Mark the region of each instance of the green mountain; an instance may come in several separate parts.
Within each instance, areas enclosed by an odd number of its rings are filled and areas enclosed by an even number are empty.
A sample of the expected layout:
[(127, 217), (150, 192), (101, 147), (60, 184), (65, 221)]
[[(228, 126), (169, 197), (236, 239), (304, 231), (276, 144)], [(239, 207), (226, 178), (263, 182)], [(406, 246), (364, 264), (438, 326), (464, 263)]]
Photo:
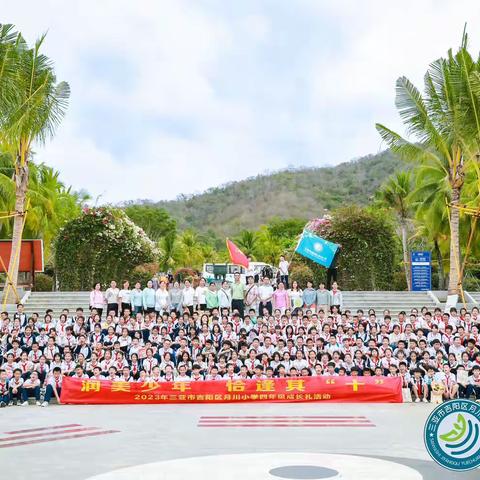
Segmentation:
[(238, 234), (242, 229), (254, 229), (265, 223), (273, 217), (288, 218), (294, 217), (308, 219), (320, 216), (325, 212), (345, 204), (365, 205), (386, 178), (396, 171), (404, 168), (404, 163), (388, 150), (375, 155), (370, 155), (331, 167), (304, 168), (283, 170), (276, 173), (260, 175), (207, 190), (203, 193), (189, 196), (181, 195), (176, 200), (159, 202), (155, 204), (169, 212), (176, 221), (180, 229), (191, 227), (203, 232), (213, 231), (220, 237)]

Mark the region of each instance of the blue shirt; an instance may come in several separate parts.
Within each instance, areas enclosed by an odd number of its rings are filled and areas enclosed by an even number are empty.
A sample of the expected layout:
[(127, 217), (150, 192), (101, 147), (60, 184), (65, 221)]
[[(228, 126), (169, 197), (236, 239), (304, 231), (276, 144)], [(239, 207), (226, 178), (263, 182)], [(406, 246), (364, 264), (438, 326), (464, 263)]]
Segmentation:
[(131, 292), (131, 297), (130, 295), (131, 301), (131, 305), (134, 307), (142, 307), (143, 305), (143, 293), (141, 290), (133, 289)]
[(315, 289), (311, 288), (306, 288), (303, 292), (303, 300), (305, 304), (307, 307), (312, 305), (316, 303), (317, 295), (317, 293)]
[(143, 299), (143, 306), (145, 309), (148, 308), (154, 308), (155, 306), (155, 289), (146, 287), (143, 291), (142, 295)]

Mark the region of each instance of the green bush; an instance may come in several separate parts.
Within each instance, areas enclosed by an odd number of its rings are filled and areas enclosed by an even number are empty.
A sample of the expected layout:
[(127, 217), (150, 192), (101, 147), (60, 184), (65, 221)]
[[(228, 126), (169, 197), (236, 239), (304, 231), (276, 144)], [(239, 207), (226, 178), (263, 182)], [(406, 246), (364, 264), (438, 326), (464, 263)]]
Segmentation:
[[(336, 260), (337, 272), (337, 281), (342, 290), (395, 290), (395, 273), (398, 269), (399, 243), (391, 221), (379, 213), (355, 206), (348, 206), (334, 211), (331, 218), (317, 219), (311, 221), (308, 228), (324, 238), (342, 246)], [(322, 277), (322, 271), (326, 273), (326, 269), (317, 265), (313, 266), (313, 262), (306, 261), (306, 265), (311, 265), (314, 273), (314, 278), (317, 283)]]
[(327, 238), (341, 245), (341, 250), (339, 254), (337, 263), (338, 273), (338, 281), (344, 290), (391, 290), (393, 286), (393, 280), (396, 264), (396, 257), (398, 253), (398, 241), (392, 223), (381, 215), (366, 210), (358, 207), (353, 206), (343, 208), (335, 211)]
[(45, 292), (52, 291), (53, 289), (54, 281), (52, 276), (42, 273), (38, 273), (36, 274), (35, 275), (35, 281), (33, 291), (40, 292)]
[(314, 273), (310, 267), (303, 263), (294, 263), (289, 270), (289, 280), (290, 286), (294, 280), (297, 282), (300, 288), (304, 289), (306, 287), (307, 281), (314, 281)]

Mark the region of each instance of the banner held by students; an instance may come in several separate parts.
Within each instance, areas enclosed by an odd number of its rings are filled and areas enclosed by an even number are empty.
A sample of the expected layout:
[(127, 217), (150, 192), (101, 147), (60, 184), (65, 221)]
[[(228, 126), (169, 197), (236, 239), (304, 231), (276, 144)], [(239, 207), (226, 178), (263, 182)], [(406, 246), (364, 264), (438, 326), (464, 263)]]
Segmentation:
[(122, 404), (145, 403), (206, 403), (257, 402), (307, 402), (311, 401), (324, 402), (379, 402), (398, 403), (402, 402), (401, 377), (318, 376), (316, 377), (274, 378), (201, 381), (156, 382), (149, 380), (137, 382), (112, 381), (64, 377), (61, 392), (61, 402), (76, 404)]
[(330, 268), (334, 260), (340, 246), (334, 243), (328, 241), (318, 236), (307, 230), (304, 230), (295, 251), (299, 254), (327, 268)]
[(247, 257), (232, 241), (227, 238), (226, 241), (227, 249), (228, 249), (231, 261), (232, 264), (243, 266), (247, 269), (249, 265), (249, 261)]

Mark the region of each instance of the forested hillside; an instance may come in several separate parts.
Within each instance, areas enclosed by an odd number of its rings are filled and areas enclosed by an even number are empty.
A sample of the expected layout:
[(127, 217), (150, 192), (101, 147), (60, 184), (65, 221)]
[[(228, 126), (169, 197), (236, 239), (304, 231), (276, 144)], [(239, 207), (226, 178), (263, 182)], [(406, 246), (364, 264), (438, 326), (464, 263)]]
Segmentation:
[(395, 171), (404, 168), (404, 163), (388, 151), (375, 155), (371, 155), (333, 167), (309, 168), (286, 170), (267, 175), (262, 175), (210, 189), (201, 194), (189, 196), (180, 196), (177, 200), (157, 202), (157, 206), (164, 208), (172, 215), (180, 229), (191, 227), (203, 232), (212, 231), (221, 236), (234, 235), (244, 229), (254, 229), (263, 224), (273, 217), (292, 217), (309, 219), (323, 214), (325, 209), (333, 209), (344, 204), (366, 204), (385, 179)]

